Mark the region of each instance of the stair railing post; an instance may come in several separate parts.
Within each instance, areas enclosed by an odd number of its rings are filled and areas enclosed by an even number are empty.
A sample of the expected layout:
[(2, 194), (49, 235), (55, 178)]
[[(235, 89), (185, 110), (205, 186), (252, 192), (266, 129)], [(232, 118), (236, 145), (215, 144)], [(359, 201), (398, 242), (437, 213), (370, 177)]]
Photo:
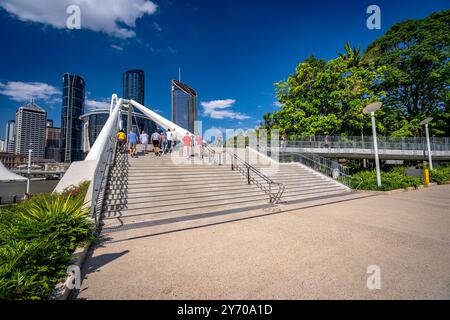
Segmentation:
[(250, 185), (250, 167), (247, 167), (247, 175), (248, 185)]

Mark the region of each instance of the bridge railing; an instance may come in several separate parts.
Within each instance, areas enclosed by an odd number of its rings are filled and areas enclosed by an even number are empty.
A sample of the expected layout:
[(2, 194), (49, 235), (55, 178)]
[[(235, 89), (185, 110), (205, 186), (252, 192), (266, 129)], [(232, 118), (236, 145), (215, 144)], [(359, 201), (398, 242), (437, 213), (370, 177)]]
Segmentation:
[[(371, 136), (351, 136), (347, 137), (337, 136), (315, 136), (306, 138), (300, 137), (290, 136), (284, 144), (285, 147), (310, 148), (332, 148), (351, 149), (373, 149), (373, 141)], [(379, 149), (398, 150), (426, 150), (427, 146), (426, 137), (415, 137), (397, 138), (382, 136), (377, 137)], [(431, 151), (450, 151), (450, 138), (446, 137), (434, 137), (430, 139)], [(281, 147), (283, 147), (283, 143), (281, 143)]]
[(280, 162), (294, 162), (302, 164), (307, 167), (328, 177), (349, 187), (350, 173), (348, 168), (342, 165), (337, 162), (312, 153), (303, 153), (299, 154), (293, 154), (286, 156), (280, 156)]

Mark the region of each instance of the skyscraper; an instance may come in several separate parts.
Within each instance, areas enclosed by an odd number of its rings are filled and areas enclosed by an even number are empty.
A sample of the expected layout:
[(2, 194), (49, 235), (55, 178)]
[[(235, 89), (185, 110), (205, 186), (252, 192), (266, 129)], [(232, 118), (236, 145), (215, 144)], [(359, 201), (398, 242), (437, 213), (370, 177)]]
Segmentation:
[(66, 73), (63, 78), (63, 94), (61, 118), (61, 161), (68, 163), (75, 161), (83, 161), (82, 135), (82, 122), (79, 117), (84, 113), (85, 95), (85, 81), (79, 76)]
[(172, 122), (173, 122), (194, 134), (194, 124), (197, 119), (197, 93), (191, 88), (185, 84), (180, 82), (176, 80), (172, 80)]
[(53, 120), (48, 119), (47, 121), (46, 130), (46, 137), (45, 158), (48, 159), (55, 160), (56, 162), (60, 162), (61, 160), (61, 153), (60, 149), (61, 137), (61, 129), (53, 126)]
[[(123, 73), (123, 99), (131, 99), (145, 106), (145, 74), (143, 70), (128, 70)], [(144, 130), (148, 133), (151, 133), (156, 128), (156, 124), (151, 120), (146, 117), (141, 111), (134, 108), (134, 114), (129, 121), (127, 115), (124, 121), (124, 129), (128, 132), (128, 122), (132, 123), (131, 124), (131, 128), (136, 128), (140, 131)]]
[(5, 152), (12, 153), (16, 152), (15, 151), (15, 144), (16, 128), (16, 124), (15, 120), (9, 120), (7, 123), (6, 127), (5, 144)]
[(144, 102), (145, 94), (144, 96), (145, 86), (145, 74), (143, 70), (128, 70), (123, 73), (123, 99), (131, 99), (143, 105), (145, 101)]
[(27, 155), (30, 146), (32, 150), (32, 160), (40, 160), (44, 158), (45, 154), (46, 132), (46, 126), (47, 114), (44, 110), (34, 103), (34, 99), (28, 104), (21, 107), (16, 111), (16, 126), (15, 153), (23, 155)]

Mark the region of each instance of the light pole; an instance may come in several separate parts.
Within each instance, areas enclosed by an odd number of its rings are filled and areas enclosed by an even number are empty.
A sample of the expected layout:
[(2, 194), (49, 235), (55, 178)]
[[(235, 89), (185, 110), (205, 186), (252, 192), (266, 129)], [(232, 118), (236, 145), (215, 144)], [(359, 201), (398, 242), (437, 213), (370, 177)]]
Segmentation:
[(434, 118), (430, 117), (428, 118), (427, 118), (421, 122), (420, 121), (420, 125), (424, 125), (425, 127), (426, 136), (428, 153), (429, 163), (429, 168), (431, 172), (433, 170), (432, 161), (431, 149), (430, 142), (428, 125), (433, 119)]
[(26, 191), (29, 196), (30, 193), (30, 185), (31, 167), (31, 162), (32, 148), (31, 150), (32, 145), (30, 142), (29, 146), (28, 155), (28, 162), (27, 171), (28, 175), (27, 186), (27, 191)]
[(381, 181), (380, 168), (378, 150), (377, 142), (376, 129), (375, 115), (375, 111), (382, 107), (382, 103), (380, 102), (375, 102), (370, 104), (363, 109), (363, 113), (366, 114), (370, 113), (371, 114), (372, 126), (372, 131), (374, 148), (375, 158), (376, 169), (377, 183), (378, 187), (381, 187)]

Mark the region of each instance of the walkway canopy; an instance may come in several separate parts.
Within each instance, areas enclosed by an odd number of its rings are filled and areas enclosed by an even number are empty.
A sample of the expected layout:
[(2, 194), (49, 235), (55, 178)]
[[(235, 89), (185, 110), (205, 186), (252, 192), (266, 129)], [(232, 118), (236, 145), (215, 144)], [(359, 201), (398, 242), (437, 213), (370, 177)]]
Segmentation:
[(1, 161), (0, 162), (0, 182), (20, 181), (27, 181), (27, 178), (24, 177), (11, 172), (5, 167)]

